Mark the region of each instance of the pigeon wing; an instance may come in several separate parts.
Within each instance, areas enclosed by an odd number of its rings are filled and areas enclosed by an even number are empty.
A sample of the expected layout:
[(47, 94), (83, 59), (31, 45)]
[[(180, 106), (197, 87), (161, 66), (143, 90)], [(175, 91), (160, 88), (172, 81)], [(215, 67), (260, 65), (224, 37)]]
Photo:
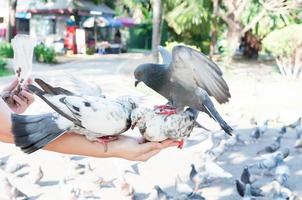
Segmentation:
[(203, 88), (209, 95), (214, 97), (219, 103), (223, 103), (227, 102), (231, 95), (230, 94), (228, 86), (222, 76), (223, 74), (220, 68), (212, 61), (203, 54), (202, 53), (188, 47), (182, 46), (177, 46), (173, 48), (172, 52), (171, 75), (172, 81), (177, 81), (185, 87), (194, 89), (197, 87)]

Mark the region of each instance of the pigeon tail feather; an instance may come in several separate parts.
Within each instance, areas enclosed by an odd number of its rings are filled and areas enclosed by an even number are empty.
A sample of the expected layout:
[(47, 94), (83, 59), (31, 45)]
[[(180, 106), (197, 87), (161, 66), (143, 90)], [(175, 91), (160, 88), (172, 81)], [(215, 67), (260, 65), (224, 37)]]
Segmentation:
[(66, 124), (64, 128), (58, 126), (56, 116), (52, 113), (46, 113), (48, 114), (36, 115), (32, 116), (26, 115), (21, 115), (13, 114), (11, 115), (12, 121), (12, 133), (13, 131), (15, 145), (21, 148), (22, 151), (29, 154), (34, 152), (40, 149), (63, 134), (64, 134), (71, 124)]

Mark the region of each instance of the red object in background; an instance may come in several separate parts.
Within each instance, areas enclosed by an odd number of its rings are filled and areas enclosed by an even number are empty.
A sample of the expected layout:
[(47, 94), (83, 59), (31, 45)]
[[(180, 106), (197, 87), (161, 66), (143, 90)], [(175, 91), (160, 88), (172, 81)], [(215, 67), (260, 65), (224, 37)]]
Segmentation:
[(75, 36), (76, 36), (76, 32), (77, 26), (66, 26), (66, 34), (64, 40), (64, 45), (67, 50), (72, 50), (72, 51), (75, 55), (77, 52)]

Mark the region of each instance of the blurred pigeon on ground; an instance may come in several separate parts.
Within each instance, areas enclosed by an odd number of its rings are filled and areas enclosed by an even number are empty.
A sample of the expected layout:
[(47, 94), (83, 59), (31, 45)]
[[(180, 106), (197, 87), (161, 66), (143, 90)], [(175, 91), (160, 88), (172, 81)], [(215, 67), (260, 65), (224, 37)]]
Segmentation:
[(252, 167), (256, 166), (260, 169), (265, 171), (270, 172), (275, 169), (278, 165), (278, 164), (283, 162), (284, 156), (282, 152), (278, 152), (277, 154), (272, 154), (270, 155), (266, 158), (262, 160), (256, 164), (249, 166)]
[(15, 158), (11, 157), (7, 160), (5, 168), (5, 171), (10, 173), (14, 173), (24, 168), (24, 167), (28, 167), (29, 165), (26, 163), (22, 163), (18, 161)]
[(287, 131), (287, 127), (286, 126), (282, 126), (280, 130), (279, 129), (279, 134), (284, 135)]
[(273, 181), (272, 184), (272, 191), (270, 193), (272, 194), (270, 195), (272, 198), (272, 200), (289, 200), (289, 195), (283, 192), (282, 191), (282, 187), (279, 182), (275, 181)]
[(233, 177), (233, 175), (225, 170), (216, 163), (211, 160), (209, 160), (205, 159), (202, 167), (201, 166), (201, 171), (205, 173), (209, 181), (210, 180), (224, 178), (228, 179)]
[(226, 144), (225, 142), (226, 147), (234, 147), (236, 145), (245, 145), (245, 141), (244, 141), (241, 139), (240, 138), (239, 134), (234, 134), (233, 137), (228, 138), (226, 141)]
[(198, 115), (198, 111), (193, 109), (189, 108), (182, 112), (168, 116), (157, 114), (157, 109), (153, 110), (148, 108), (144, 108), (140, 107), (132, 111), (131, 116), (132, 126), (131, 124), (132, 130), (136, 125), (140, 132), (145, 139), (149, 141), (162, 141), (169, 138), (170, 139), (175, 140), (179, 142), (179, 148), (182, 148), (185, 138), (189, 137), (196, 123), (195, 121)]
[(251, 132), (250, 137), (253, 139), (258, 140), (260, 137), (261, 136), (260, 129), (261, 128), (257, 127)]
[(53, 87), (46, 83), (40, 79), (35, 79), (35, 80), (43, 90), (33, 85), (28, 86), (29, 90), (36, 94), (52, 108), (58, 113), (49, 113), (40, 115), (26, 116), (21, 116), (16, 114), (12, 114), (12, 133), (13, 131), (16, 146), (20, 147), (25, 153), (31, 153), (42, 148), (47, 144), (66, 132), (70, 130), (74, 131), (80, 134), (84, 134), (88, 140), (104, 143), (106, 152), (107, 142), (116, 139), (118, 135), (128, 130), (131, 124), (130, 117), (130, 112), (138, 106), (133, 99), (129, 97), (122, 97), (112, 100), (91, 96), (80, 96), (76, 95), (71, 92), (59, 87)]
[(225, 152), (226, 148), (226, 140), (221, 140), (218, 146), (212, 148), (206, 152), (206, 156), (207, 155), (213, 160), (215, 160)]
[(197, 191), (202, 183), (204, 179), (202, 175), (198, 173), (194, 164), (191, 164), (191, 170), (189, 176), (190, 179), (194, 185), (194, 191)]
[(290, 170), (288, 166), (283, 162), (279, 162), (278, 165), (275, 170), (275, 180), (279, 182), (282, 186), (288, 187), (288, 182), (290, 175)]
[(280, 145), (282, 137), (280, 134), (275, 141), (271, 144), (267, 146), (262, 150), (257, 152), (257, 154), (268, 153), (272, 153), (276, 151), (280, 148)]
[[(246, 189), (246, 186), (247, 184), (242, 183), (238, 180), (236, 180), (236, 187), (238, 194), (242, 197), (244, 197)], [(262, 194), (262, 190), (261, 189), (256, 187), (250, 186), (250, 190), (249, 190), (251, 194), (251, 196), (256, 197), (261, 197), (265, 195)], [(250, 185), (249, 183), (248, 185)]]
[(1, 195), (5, 195), (7, 199), (8, 198), (11, 199), (15, 199), (19, 198), (26, 199), (29, 197), (13, 185), (11, 183), (8, 179), (9, 178), (4, 178), (1, 183), (1, 187), (3, 188), (1, 191)]
[(175, 180), (175, 189), (179, 195), (183, 195), (187, 196), (192, 194), (193, 192), (193, 190), (188, 184), (184, 183), (182, 179), (178, 176), (177, 176)]
[(131, 199), (133, 199), (135, 192), (134, 187), (127, 182), (124, 176), (121, 180), (119, 187), (120, 193), (125, 197)]
[(252, 184), (251, 177), (251, 175), (249, 171), (249, 167), (247, 166), (245, 166), (243, 170), (240, 178), (241, 182), (243, 182), (245, 184)]
[(298, 139), (300, 139), (302, 134), (302, 125), (298, 125), (297, 127), (296, 125), (295, 131), (297, 140)]
[(135, 70), (134, 75), (136, 80), (134, 85), (137, 86), (140, 82), (144, 82), (149, 87), (167, 99), (170, 105), (158, 106), (164, 110), (160, 114), (171, 114), (182, 111), (187, 106), (205, 112), (215, 120), (227, 134), (231, 135), (232, 129), (222, 118), (215, 108), (209, 96), (213, 96), (220, 104), (228, 102), (230, 95), (228, 86), (223, 78), (221, 69), (212, 61), (203, 54), (191, 48), (183, 46), (175, 46), (172, 51), (172, 56), (164, 47), (159, 47), (159, 51), (163, 58), (163, 64), (148, 63), (139, 65)]
[(300, 116), (297, 121), (293, 122), (293, 123), (288, 125), (288, 127), (295, 129), (296, 127), (302, 125), (301, 121), (302, 122), (301, 117)]
[(297, 149), (302, 149), (302, 138), (301, 138), (297, 140), (296, 141), (294, 147)]
[(43, 178), (44, 174), (42, 170), (41, 166), (40, 166), (36, 169), (31, 170), (30, 175), (29, 175), (31, 180), (34, 184), (38, 184), (41, 180)]
[(173, 200), (174, 198), (168, 194), (159, 187), (161, 186), (155, 185), (152, 191), (146, 200)]
[(263, 135), (268, 129), (268, 124), (269, 120), (266, 120), (263, 124), (263, 125), (259, 127), (260, 134)]

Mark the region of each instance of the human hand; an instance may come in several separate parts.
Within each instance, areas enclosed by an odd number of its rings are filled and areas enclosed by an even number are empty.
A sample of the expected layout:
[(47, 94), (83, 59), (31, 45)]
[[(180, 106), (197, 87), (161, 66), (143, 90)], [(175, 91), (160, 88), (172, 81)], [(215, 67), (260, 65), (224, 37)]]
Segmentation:
[(162, 142), (153, 142), (141, 143), (139, 139), (123, 135), (121, 135), (118, 140), (112, 141), (107, 144), (108, 150), (108, 154), (113, 157), (118, 157), (123, 158), (128, 160), (139, 161), (145, 161), (149, 159), (160, 152), (162, 149), (178, 145), (178, 143), (171, 140), (166, 140)]
[[(1, 95), (4, 100), (13, 112), (20, 114), (24, 112), (28, 107), (30, 105), (34, 102), (34, 96), (26, 90), (26, 84), (24, 89), (23, 87), (19, 93), (18, 91), (18, 87), (17, 87), (19, 82), (18, 79), (15, 79), (11, 84), (4, 88), (4, 89), (1, 93)], [(31, 82), (31, 79), (29, 79), (27, 83), (28, 84), (32, 83)]]

